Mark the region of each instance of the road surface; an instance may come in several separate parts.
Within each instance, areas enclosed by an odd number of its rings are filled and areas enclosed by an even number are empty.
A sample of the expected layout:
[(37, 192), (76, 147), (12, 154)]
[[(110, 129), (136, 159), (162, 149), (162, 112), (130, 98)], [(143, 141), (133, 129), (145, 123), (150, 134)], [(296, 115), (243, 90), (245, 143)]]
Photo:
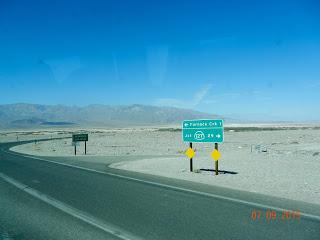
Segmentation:
[[(5, 239), (118, 239), (162, 239), (166, 240), (177, 239), (283, 239), (320, 239), (320, 205), (315, 205), (240, 191), (148, 175), (144, 174), (112, 169), (100, 164), (85, 165), (76, 162), (74, 158), (56, 158), (34, 157), (12, 152), (8, 149), (18, 143), (0, 144), (0, 240)], [(302, 214), (293, 219), (282, 219), (282, 211), (287, 209), (298, 211)], [(254, 220), (252, 213), (254, 212), (261, 215)], [(275, 212), (277, 216), (270, 217), (271, 210)]]

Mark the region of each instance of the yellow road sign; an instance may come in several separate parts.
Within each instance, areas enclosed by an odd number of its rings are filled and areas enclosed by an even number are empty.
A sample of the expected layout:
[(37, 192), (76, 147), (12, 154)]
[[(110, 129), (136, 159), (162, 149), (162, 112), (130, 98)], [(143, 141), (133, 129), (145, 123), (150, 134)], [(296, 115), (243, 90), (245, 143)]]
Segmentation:
[(219, 151), (215, 149), (211, 154), (211, 156), (215, 161), (220, 160), (218, 159), (222, 156), (221, 155)]
[(194, 150), (192, 148), (188, 148), (185, 153), (188, 158), (193, 158), (195, 154)]

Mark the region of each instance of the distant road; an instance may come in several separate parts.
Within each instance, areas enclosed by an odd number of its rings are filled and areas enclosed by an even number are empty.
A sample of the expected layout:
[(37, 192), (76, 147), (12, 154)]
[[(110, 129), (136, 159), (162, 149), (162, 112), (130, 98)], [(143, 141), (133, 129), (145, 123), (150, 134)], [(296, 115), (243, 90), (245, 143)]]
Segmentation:
[[(63, 165), (47, 161), (48, 157), (39, 159), (7, 151), (17, 143), (0, 144), (0, 239), (10, 235), (12, 239), (143, 239), (152, 240), (193, 239), (291, 239), (320, 239), (320, 221), (319, 206), (305, 203), (297, 202), (255, 194), (165, 178), (113, 169), (97, 167), (95, 172), (83, 168), (66, 166), (70, 161), (66, 158)], [(282, 209), (288, 209), (304, 212), (300, 219), (281, 220)], [(265, 216), (268, 210), (275, 210), (277, 215), (275, 220), (268, 220)], [(253, 210), (261, 213), (260, 220), (252, 220), (251, 215)]]

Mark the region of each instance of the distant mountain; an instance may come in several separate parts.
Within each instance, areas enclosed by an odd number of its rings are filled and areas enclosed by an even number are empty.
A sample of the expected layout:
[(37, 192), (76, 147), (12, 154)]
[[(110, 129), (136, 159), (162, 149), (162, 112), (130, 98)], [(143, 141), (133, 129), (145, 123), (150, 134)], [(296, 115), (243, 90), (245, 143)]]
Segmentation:
[(209, 114), (191, 110), (169, 107), (160, 107), (144, 105), (112, 106), (106, 105), (91, 105), (83, 107), (58, 105), (48, 105), (28, 104), (23, 103), (19, 104), (0, 105), (0, 126), (5, 127), (51, 126), (65, 126), (69, 125), (92, 126), (121, 126), (144, 125), (178, 124), (185, 119), (210, 118), (221, 118), (221, 116)]

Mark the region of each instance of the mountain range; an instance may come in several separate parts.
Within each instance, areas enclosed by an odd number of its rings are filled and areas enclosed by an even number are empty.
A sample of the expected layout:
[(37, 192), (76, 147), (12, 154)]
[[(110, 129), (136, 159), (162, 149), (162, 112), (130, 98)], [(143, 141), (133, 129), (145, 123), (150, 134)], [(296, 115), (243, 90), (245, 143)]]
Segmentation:
[(77, 106), (53, 105), (27, 104), (28, 103), (19, 103), (17, 104), (12, 104), (0, 105), (0, 127), (20, 127), (51, 126), (117, 126), (121, 127), (139, 125), (154, 125), (179, 124), (186, 119), (209, 118), (224, 118), (220, 116), (196, 111), (188, 109), (183, 109), (171, 107), (161, 107), (145, 105), (138, 105), (138, 104), (122, 106), (99, 105)]

